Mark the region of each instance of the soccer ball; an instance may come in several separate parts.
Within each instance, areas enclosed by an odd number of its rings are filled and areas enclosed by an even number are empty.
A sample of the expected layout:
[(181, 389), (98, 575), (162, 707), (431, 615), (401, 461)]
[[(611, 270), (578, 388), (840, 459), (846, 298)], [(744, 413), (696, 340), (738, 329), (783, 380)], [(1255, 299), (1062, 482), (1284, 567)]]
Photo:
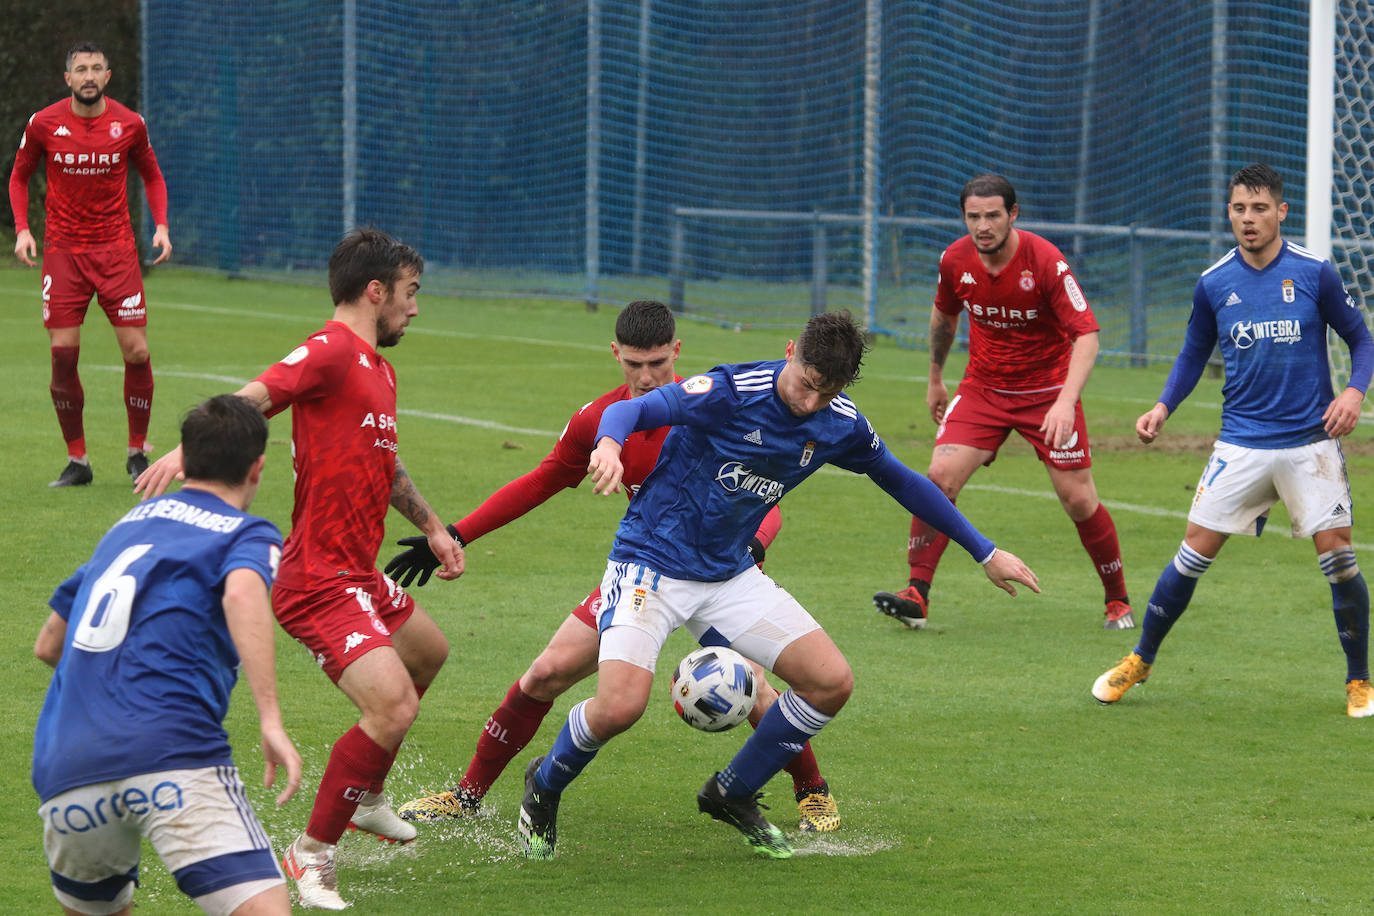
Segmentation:
[(670, 686), (670, 695), (678, 715), (688, 724), (702, 731), (715, 732), (727, 730), (746, 720), (755, 703), (757, 688), (752, 665), (739, 653), (725, 647), (702, 647), (682, 658), (673, 673)]

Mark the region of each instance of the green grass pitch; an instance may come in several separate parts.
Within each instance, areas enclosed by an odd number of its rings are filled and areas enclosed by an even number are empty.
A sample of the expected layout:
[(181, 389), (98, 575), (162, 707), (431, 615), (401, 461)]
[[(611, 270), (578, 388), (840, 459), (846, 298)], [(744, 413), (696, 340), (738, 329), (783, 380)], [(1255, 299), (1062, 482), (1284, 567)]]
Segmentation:
[[(353, 834), (339, 847), (342, 893), (363, 913), (869, 912), (992, 913), (1368, 913), (1374, 904), (1366, 847), (1374, 821), (1366, 761), (1374, 724), (1344, 716), (1344, 662), (1310, 541), (1291, 541), (1281, 509), (1262, 540), (1236, 538), (1228, 545), (1162, 652), (1150, 682), (1109, 709), (1089, 697), (1091, 681), (1132, 647), (1137, 633), (1102, 631), (1100, 585), (1028, 446), (1013, 441), (961, 496), (960, 507), (1000, 544), (1024, 557), (1040, 575), (1045, 593), (1008, 598), (957, 547), (948, 552), (935, 586), (929, 629), (907, 632), (871, 609), (871, 592), (903, 585), (908, 516), (866, 479), (826, 470), (783, 501), (784, 525), (766, 566), (826, 626), (856, 671), (854, 698), (814, 745), (845, 818), (839, 833), (801, 837), (786, 778), (770, 785), (771, 817), (792, 835), (798, 854), (786, 863), (755, 859), (735, 832), (696, 813), (694, 792), (738, 748), (746, 733), (698, 734), (676, 720), (667, 698), (666, 677), (691, 643), (679, 632), (663, 652), (654, 699), (639, 726), (609, 745), (563, 798), (557, 860), (532, 864), (519, 857), (515, 830), (524, 761), (547, 749), (569, 706), (593, 692), (590, 680), (567, 693), (488, 798), (489, 817), (456, 826), (423, 827), (418, 842), (396, 849)], [(6, 585), (0, 783), (13, 812), (0, 828), (9, 863), (0, 913), (55, 912), (28, 772), (32, 729), (49, 673), (30, 653), (50, 593), (133, 500), (125, 473), (120, 358), (102, 315), (91, 313), (81, 359), (94, 485), (64, 492), (46, 489), (65, 459), (46, 388), (49, 368), (34, 271), (0, 270), (0, 360), (10, 441), (1, 575)], [(577, 303), (421, 296), (421, 313), (392, 357), (399, 371), (401, 453), (421, 490), (449, 521), (545, 455), (571, 412), (621, 380), (609, 353), (614, 311), (589, 314)], [(446, 632), (453, 648), (388, 781), (395, 800), (446, 787), (462, 772), (487, 715), (575, 603), (597, 584), (624, 497), (597, 498), (584, 486), (469, 547), (466, 576), (413, 591)], [(290, 349), (331, 314), (324, 285), (273, 284), (161, 269), (147, 280), (156, 389), (152, 437), (158, 455), (174, 444), (179, 415), (204, 397), (234, 388)], [(1219, 419), (1219, 381), (1208, 377), (1151, 449), (1134, 443), (1133, 419), (1154, 401), (1166, 370), (1097, 368), (1086, 397), (1099, 489), (1119, 528), (1136, 616), (1182, 535), (1184, 513)], [(302, 830), (329, 747), (356, 715), (300, 648), (279, 632), (278, 674), (286, 725), (306, 760), (305, 787), (281, 810), (262, 787), (253, 708), (245, 687), (236, 692), (229, 727), (245, 782), (278, 850)], [(925, 354), (879, 340), (853, 396), (902, 460), (924, 471), (934, 431), (924, 407)], [(787, 335), (684, 321), (681, 371), (781, 355)], [(266, 480), (254, 509), (288, 529), (291, 492), (288, 419), (273, 422)], [(197, 913), (149, 850), (138, 897), (141, 913)], [(1357, 507), (1367, 505), (1374, 462), (1363, 427), (1346, 444)], [(393, 512), (383, 560), (409, 526)]]

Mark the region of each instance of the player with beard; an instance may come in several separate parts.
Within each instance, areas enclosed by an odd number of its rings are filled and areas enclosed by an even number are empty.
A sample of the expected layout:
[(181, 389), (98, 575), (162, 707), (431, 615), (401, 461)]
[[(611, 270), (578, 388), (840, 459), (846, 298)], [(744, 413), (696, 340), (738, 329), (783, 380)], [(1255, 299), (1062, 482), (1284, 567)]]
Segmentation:
[(45, 241), (41, 267), (44, 326), (50, 335), (51, 395), (68, 453), (68, 463), (52, 487), (87, 485), (93, 480), (84, 434), (84, 392), (78, 373), (80, 330), (93, 295), (113, 327), (124, 362), (124, 396), (128, 427), (126, 470), (134, 480), (148, 465), (145, 452), (154, 385), (147, 339), (144, 290), (127, 200), (128, 169), (131, 162), (142, 177), (156, 227), (151, 246), (159, 251), (154, 264), (166, 261), (172, 252), (167, 219), (167, 190), (141, 116), (104, 93), (112, 72), (103, 51), (94, 42), (81, 42), (67, 53), (65, 79), (72, 95), (35, 112), (24, 130), (9, 182), (9, 196), (16, 227), (15, 255), (26, 265), (34, 266), (38, 248), (28, 223), (30, 177), (43, 164), (47, 181)]
[[(1051, 242), (1014, 226), (1019, 212), (1014, 187), (1001, 175), (980, 174), (962, 189), (959, 206), (969, 233), (943, 252), (931, 321), (928, 408), (938, 428), (927, 476), (953, 501), (979, 466), (990, 465), (1012, 430), (1031, 444), (1046, 468), (1058, 498), (1074, 524), (1105, 590), (1105, 629), (1132, 629), (1134, 621), (1127, 595), (1118, 537), (1112, 518), (1099, 499), (1091, 469), (1091, 453), (1080, 398), (1098, 353), (1098, 324), (1065, 258)], [(913, 516), (908, 545), (909, 585), (896, 593), (881, 591), (873, 596), (875, 607), (911, 628), (923, 628), (927, 621), (930, 584), (949, 538)], [(943, 369), (964, 311), (969, 315), (968, 365), (952, 400), (943, 379)]]
[[(419, 310), (415, 299), (424, 262), (418, 252), (374, 229), (359, 229), (338, 244), (329, 262), (329, 283), (335, 306), (334, 318), (280, 361), (236, 392), (270, 416), (292, 406), (292, 439), (296, 481), (292, 525), (272, 595), (274, 611), (282, 627), (308, 649), (326, 674), (361, 711), (360, 721), (333, 745), (306, 829), (287, 850), (283, 863), (306, 906), (341, 910), (334, 848), (349, 825), (392, 841), (409, 842), (417, 832), (387, 805), (382, 786), (418, 710), (420, 699), (448, 656), (448, 643), (436, 623), (398, 586), (375, 567), (388, 505), (395, 507), (422, 532), (441, 563), (440, 579), (456, 579), (465, 569), (462, 549), (419, 493), (397, 455), (396, 374), (378, 350), (396, 345)], [(158, 495), (182, 470), (179, 450), (159, 458), (138, 481), (135, 489)]]

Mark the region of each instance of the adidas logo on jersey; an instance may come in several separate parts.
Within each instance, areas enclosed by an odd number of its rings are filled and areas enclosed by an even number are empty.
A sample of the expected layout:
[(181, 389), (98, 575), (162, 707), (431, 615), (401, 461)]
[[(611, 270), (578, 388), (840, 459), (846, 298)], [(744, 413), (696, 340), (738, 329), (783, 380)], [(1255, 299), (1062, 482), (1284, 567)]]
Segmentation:
[(54, 136), (63, 137), (71, 136), (70, 130), (64, 125), (59, 125), (53, 133)]
[(1238, 294), (1233, 291), (1224, 303), (1222, 307), (1229, 307), (1229, 306), (1241, 304), (1242, 301)]
[(756, 429), (742, 436), (744, 440), (753, 444), (758, 445), (762, 444), (761, 429)]
[(966, 271), (960, 279), (960, 283), (973, 284), (977, 284), (971, 273)]
[(348, 654), (352, 649), (357, 647), (372, 637), (369, 635), (354, 631), (345, 640), (344, 654)]

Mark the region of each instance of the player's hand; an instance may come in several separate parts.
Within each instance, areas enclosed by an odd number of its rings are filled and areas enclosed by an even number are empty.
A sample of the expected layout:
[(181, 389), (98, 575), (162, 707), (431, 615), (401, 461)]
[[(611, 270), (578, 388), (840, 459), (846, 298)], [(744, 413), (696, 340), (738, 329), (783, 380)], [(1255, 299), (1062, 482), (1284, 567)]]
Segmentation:
[(747, 546), (747, 550), (757, 567), (761, 568), (763, 564), (766, 554), (766, 547), (758, 537), (754, 537)]
[(1168, 408), (1162, 403), (1156, 403), (1153, 408), (1140, 416), (1136, 422), (1136, 433), (1142, 443), (1149, 444), (1155, 440), (1161, 431), (1169, 415)]
[[(393, 557), (387, 564), (384, 570), (385, 574), (405, 589), (413, 584), (417, 587), (423, 587), (441, 563), (430, 547), (428, 537), (424, 535), (415, 535), (399, 539), (396, 543), (408, 549)], [(456, 542), (463, 543), (458, 531), (454, 525), (447, 525), (446, 530)]]
[(461, 542), (457, 539), (456, 530), (449, 526), (438, 533), (429, 535), (427, 541), (428, 546), (441, 565), (436, 574), (441, 580), (453, 580), (459, 578), (465, 570), (465, 556)]
[(620, 460), (621, 444), (609, 437), (602, 437), (597, 443), (589, 459), (588, 472), (592, 479), (594, 492), (603, 496), (619, 492), (624, 469)]
[(139, 477), (134, 484), (133, 492), (142, 494), (141, 498), (145, 499), (162, 495), (173, 480), (182, 481), (185, 477), (181, 445), (177, 447), (152, 463)]
[(1030, 568), (1016, 556), (1001, 549), (996, 549), (993, 555), (984, 566), (985, 573), (993, 584), (1014, 596), (1018, 593), (1011, 582), (1020, 582), (1037, 594), (1041, 591), (1038, 585), (1038, 578)]
[(34, 259), (37, 253), (37, 248), (35, 240), (30, 230), (26, 229), (17, 232), (14, 250), (16, 257), (27, 266), (36, 266)]
[(1038, 429), (1044, 436), (1043, 441), (1046, 446), (1052, 449), (1064, 448), (1070, 440), (1075, 428), (1075, 412), (1073, 403), (1066, 405), (1057, 400), (1047, 411)]
[(926, 395), (927, 404), (933, 421), (938, 425), (943, 422), (949, 399), (947, 386), (942, 380), (929, 383)]
[(160, 253), (151, 264), (155, 265), (162, 263), (168, 260), (172, 251), (172, 245), (169, 238), (169, 231), (167, 226), (158, 224), (151, 243), (153, 248), (160, 250)]
[(1327, 434), (1333, 438), (1340, 438), (1352, 432), (1358, 423), (1364, 398), (1364, 394), (1357, 389), (1347, 387), (1329, 404), (1322, 416)]
[(261, 733), (261, 745), (265, 763), (263, 783), (265, 788), (273, 785), (276, 780), (278, 766), (284, 766), (286, 770), (286, 784), (276, 798), (276, 804), (280, 806), (285, 804), (299, 789), (302, 777), (302, 758), (285, 732), (278, 726), (263, 726)]

